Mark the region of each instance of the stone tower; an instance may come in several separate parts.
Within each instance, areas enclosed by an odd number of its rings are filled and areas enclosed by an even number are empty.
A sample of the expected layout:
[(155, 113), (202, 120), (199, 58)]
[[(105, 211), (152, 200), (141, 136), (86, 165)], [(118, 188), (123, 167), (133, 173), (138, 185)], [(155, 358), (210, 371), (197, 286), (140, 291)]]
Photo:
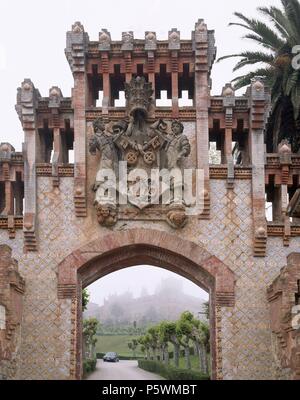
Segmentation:
[[(216, 54), (214, 32), (208, 29), (203, 20), (198, 20), (189, 40), (182, 39), (177, 29), (171, 29), (166, 40), (158, 41), (155, 32), (146, 32), (143, 39), (135, 39), (133, 32), (122, 32), (122, 40), (114, 41), (107, 29), (102, 29), (97, 41), (91, 41), (80, 22), (76, 22), (67, 34), (66, 56), (74, 78), (72, 98), (64, 97), (59, 87), (51, 87), (48, 97), (42, 97), (30, 79), (25, 79), (18, 91), (16, 109), (24, 130), (25, 140), (22, 153), (17, 153), (8, 143), (1, 143), (0, 150), (0, 348), (10, 352), (0, 352), (0, 374), (10, 379), (80, 379), (82, 370), (81, 315), (81, 290), (101, 277), (125, 267), (148, 264), (171, 270), (195, 282), (210, 293), (212, 375), (213, 379), (296, 379), (300, 377), (299, 331), (296, 319), (299, 301), (300, 235), (299, 211), (300, 155), (292, 153), (288, 143), (282, 143), (274, 155), (265, 152), (264, 132), (270, 109), (270, 95), (261, 77), (255, 78), (244, 96), (237, 96), (229, 83), (225, 85), (220, 96), (211, 96), (211, 72)], [(137, 165), (148, 173), (151, 168), (159, 171), (172, 169), (202, 171), (202, 187), (199, 193), (199, 209), (191, 211), (191, 207), (173, 196), (168, 204), (121, 201), (122, 191), (118, 187), (103, 203), (103, 170), (115, 171), (121, 161), (131, 173)], [(7, 292), (13, 289), (18, 293), (19, 305), (7, 302)], [(6, 274), (12, 251), (15, 283)], [(153, 192), (148, 186), (149, 175), (145, 175), (143, 189)], [(118, 100), (124, 91), (126, 103), (118, 107)], [(159, 101), (164, 91), (168, 100), (163, 107)], [(111, 188), (115, 188), (121, 177), (117, 172)], [(14, 326), (14, 339), (8, 332), (9, 326)], [(266, 219), (266, 204), (273, 212)], [(215, 147), (214, 164), (209, 153)], [(183, 93), (190, 101), (183, 103)]]

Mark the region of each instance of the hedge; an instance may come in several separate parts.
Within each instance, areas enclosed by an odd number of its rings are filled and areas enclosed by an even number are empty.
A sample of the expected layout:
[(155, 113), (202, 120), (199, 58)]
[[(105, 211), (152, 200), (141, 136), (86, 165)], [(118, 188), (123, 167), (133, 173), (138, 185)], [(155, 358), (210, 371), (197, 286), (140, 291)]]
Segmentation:
[(201, 373), (201, 372), (193, 370), (188, 370), (176, 368), (172, 366), (168, 366), (159, 362), (155, 361), (145, 360), (138, 360), (139, 367), (149, 372), (153, 372), (163, 377), (168, 380), (210, 380), (210, 377)]
[[(143, 357), (139, 356), (141, 357), (125, 356), (118, 355), (119, 360), (136, 360), (143, 359)], [(103, 358), (106, 353), (97, 353), (96, 356), (97, 359), (103, 359)]]
[(84, 359), (83, 362), (83, 369), (84, 375), (88, 374), (96, 370), (97, 359)]

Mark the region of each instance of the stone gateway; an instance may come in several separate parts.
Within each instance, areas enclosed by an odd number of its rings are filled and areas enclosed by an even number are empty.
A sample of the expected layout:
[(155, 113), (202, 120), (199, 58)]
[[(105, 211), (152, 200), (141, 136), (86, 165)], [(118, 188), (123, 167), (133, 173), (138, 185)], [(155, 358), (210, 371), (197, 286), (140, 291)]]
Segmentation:
[[(82, 379), (82, 289), (108, 274), (126, 267), (147, 264), (167, 269), (187, 278), (207, 291), (210, 295), (211, 367), (212, 379), (300, 379), (300, 338), (299, 323), (300, 284), (300, 155), (292, 153), (290, 144), (284, 141), (273, 154), (265, 153), (264, 132), (270, 110), (270, 93), (260, 77), (254, 79), (244, 96), (237, 96), (229, 83), (225, 85), (220, 96), (211, 96), (211, 71), (216, 55), (214, 31), (208, 29), (204, 21), (199, 19), (189, 40), (181, 39), (179, 30), (172, 28), (166, 40), (158, 41), (155, 32), (146, 32), (143, 40), (134, 38), (133, 32), (123, 32), (121, 41), (114, 41), (106, 29), (101, 30), (98, 41), (91, 41), (81, 22), (76, 22), (67, 34), (66, 56), (74, 78), (72, 97), (64, 97), (59, 87), (51, 87), (48, 97), (43, 97), (30, 79), (25, 79), (18, 90), (16, 110), (23, 128), (25, 139), (22, 152), (16, 152), (9, 143), (0, 143), (0, 379)], [(201, 171), (202, 181), (199, 189), (193, 176), (191, 185), (179, 179), (187, 170)], [(180, 195), (190, 186), (196, 192), (197, 207)], [(159, 106), (163, 90), (168, 94), (169, 105)], [(122, 108), (115, 103), (125, 93), (126, 103)], [(189, 97), (189, 105), (183, 106), (183, 92)], [(162, 183), (169, 182), (169, 187), (161, 190)]]

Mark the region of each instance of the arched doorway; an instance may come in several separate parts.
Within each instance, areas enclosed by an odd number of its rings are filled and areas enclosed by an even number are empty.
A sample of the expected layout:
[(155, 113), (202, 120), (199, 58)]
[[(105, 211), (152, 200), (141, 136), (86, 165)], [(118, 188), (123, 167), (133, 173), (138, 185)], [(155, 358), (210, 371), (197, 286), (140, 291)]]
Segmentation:
[(218, 378), (217, 370), (220, 370), (222, 361), (221, 354), (217, 354), (218, 331), (216, 317), (216, 307), (231, 307), (234, 303), (234, 274), (225, 264), (205, 250), (203, 246), (185, 240), (177, 236), (158, 230), (133, 229), (109, 234), (92, 242), (73, 252), (60, 263), (58, 273), (58, 297), (62, 299), (71, 298), (74, 309), (75, 316), (73, 320), (74, 327), (73, 332), (73, 365), (77, 366), (69, 373), (72, 378), (80, 379), (82, 374), (82, 318), (81, 297), (82, 289), (104, 276), (123, 268), (146, 264), (167, 269), (190, 280), (208, 292), (210, 297), (211, 359), (212, 380)]

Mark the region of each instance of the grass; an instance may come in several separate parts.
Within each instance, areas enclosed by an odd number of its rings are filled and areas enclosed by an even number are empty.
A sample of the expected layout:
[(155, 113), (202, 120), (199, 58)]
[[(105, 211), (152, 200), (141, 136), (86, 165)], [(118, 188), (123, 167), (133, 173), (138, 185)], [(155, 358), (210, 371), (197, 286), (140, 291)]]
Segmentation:
[[(111, 351), (113, 351), (124, 357), (131, 356), (133, 355), (131, 350), (128, 349), (127, 343), (137, 338), (136, 336), (124, 335), (117, 336), (114, 335), (110, 336), (97, 336), (96, 353), (105, 353)], [(197, 370), (199, 369), (199, 361), (197, 356), (193, 355), (191, 357), (191, 363), (192, 369)], [(185, 369), (185, 361), (184, 357), (180, 357), (179, 362), (179, 368)], [(136, 357), (142, 357), (143, 353), (140, 350), (140, 345), (136, 351)], [(172, 358), (170, 361), (170, 365), (175, 366)], [(168, 350), (172, 351), (174, 347), (170, 345)]]
[[(128, 335), (122, 335), (118, 336), (97, 336), (96, 353), (116, 352), (121, 356), (131, 356), (133, 355), (132, 351), (128, 348), (127, 344), (134, 339), (137, 339), (137, 337)], [(139, 347), (136, 350), (136, 356), (144, 356)]]
[[(199, 358), (195, 355), (191, 356), (190, 355), (191, 365), (192, 369), (194, 370), (198, 370), (199, 368)], [(179, 362), (179, 368), (184, 369), (185, 367), (185, 359), (184, 357), (180, 357)], [(174, 360), (170, 360), (170, 364), (174, 366)]]

